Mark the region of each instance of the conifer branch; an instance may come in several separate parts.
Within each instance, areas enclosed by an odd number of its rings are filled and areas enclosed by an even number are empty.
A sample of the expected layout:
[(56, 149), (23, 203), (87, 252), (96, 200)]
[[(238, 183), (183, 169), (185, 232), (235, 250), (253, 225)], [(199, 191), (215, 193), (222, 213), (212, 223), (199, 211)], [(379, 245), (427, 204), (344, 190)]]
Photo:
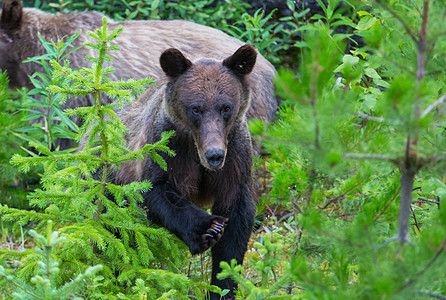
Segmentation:
[(438, 106), (442, 104), (446, 99), (446, 95), (444, 95), (441, 97), (433, 103), (426, 108), (423, 112), (420, 117), (423, 118), (427, 116), (430, 112)]
[(367, 159), (386, 160), (395, 163), (397, 163), (397, 160), (387, 155), (376, 154), (372, 154), (350, 153), (344, 153), (343, 156), (347, 158), (362, 159)]
[(365, 113), (355, 113), (354, 115), (362, 118), (366, 120), (375, 121), (375, 122), (384, 123), (392, 125), (399, 125), (400, 123), (400, 122), (393, 120), (389, 120), (385, 119), (382, 117), (377, 117), (369, 115)]
[(416, 294), (417, 293), (429, 296), (429, 297), (439, 299), (446, 299), (446, 295), (437, 294), (433, 293), (420, 290), (416, 290)]

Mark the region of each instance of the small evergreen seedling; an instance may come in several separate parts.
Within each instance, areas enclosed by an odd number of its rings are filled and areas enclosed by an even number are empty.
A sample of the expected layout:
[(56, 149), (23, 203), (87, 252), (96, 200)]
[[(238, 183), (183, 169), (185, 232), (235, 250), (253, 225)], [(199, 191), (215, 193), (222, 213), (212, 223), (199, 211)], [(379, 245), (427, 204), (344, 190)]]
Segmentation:
[(39, 246), (34, 249), (40, 259), (37, 264), (39, 268), (36, 275), (31, 280), (32, 286), (24, 282), (15, 276), (6, 272), (4, 268), (0, 265), (0, 275), (6, 277), (7, 281), (13, 285), (16, 291), (13, 295), (15, 299), (44, 299), (44, 300), (69, 298), (72, 299), (83, 299), (78, 297), (74, 297), (77, 293), (85, 284), (87, 279), (95, 280), (97, 271), (102, 270), (102, 264), (87, 268), (83, 274), (79, 274), (71, 281), (59, 287), (56, 280), (60, 273), (59, 263), (53, 259), (52, 253), (54, 249), (66, 241), (66, 237), (59, 237), (59, 231), (52, 231), (52, 222), (48, 220), (47, 233), (46, 237), (31, 229), (29, 234), (34, 237)]

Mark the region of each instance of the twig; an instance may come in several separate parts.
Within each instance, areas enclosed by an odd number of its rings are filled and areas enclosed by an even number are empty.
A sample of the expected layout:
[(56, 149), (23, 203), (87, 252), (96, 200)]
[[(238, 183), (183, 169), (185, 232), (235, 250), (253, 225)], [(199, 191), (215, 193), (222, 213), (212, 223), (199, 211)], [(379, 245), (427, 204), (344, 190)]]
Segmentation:
[(39, 295), (37, 295), (31, 291), (28, 290), (20, 284), (17, 283), (13, 281), (11, 283), (17, 287), (18, 288), (22, 290), (26, 293), (34, 297), (36, 298), (34, 299), (38, 299), (40, 298)]
[(414, 200), (411, 202), (424, 203), (439, 204), (441, 203), (437, 201), (428, 200), (424, 199), (420, 199), (418, 200)]
[(21, 237), (22, 241), (21, 245), (19, 249), (19, 251), (24, 251), (25, 249), (24, 243), (25, 243), (23, 231), (23, 227), (21, 224), (20, 228), (21, 232)]
[(367, 114), (363, 113), (355, 113), (354, 115), (362, 118), (368, 120), (379, 122), (385, 122), (385, 119), (381, 117), (377, 117), (371, 116)]
[(273, 273), (274, 281), (275, 282), (277, 282), (277, 276), (273, 266), (271, 266), (271, 272)]
[(203, 276), (205, 276), (204, 263), (204, 257), (202, 252), (200, 255), (201, 262), (201, 266), (202, 278), (206, 278)]
[(423, 118), (428, 114), (435, 108), (441, 104), (446, 100), (446, 95), (444, 95), (441, 97), (433, 103), (426, 108), (421, 115), (421, 118)]
[(421, 233), (421, 231), (418, 224), (414, 211), (411, 205), (409, 206), (413, 216), (415, 224), (414, 224), (418, 230), (419, 233)]
[(306, 288), (300, 286), (292, 285), (287, 285), (289, 286), (284, 286), (284, 288), (288, 289), (292, 290), (290, 289), (296, 288), (300, 290), (306, 290)]
[(271, 216), (275, 217), (275, 215), (273, 211), (271, 209), (266, 203), (265, 205), (267, 209), (271, 215)]
[(391, 120), (385, 119), (382, 117), (376, 117), (369, 115), (365, 113), (355, 113), (354, 115), (362, 118), (366, 120), (375, 121), (375, 122), (391, 124), (392, 125), (399, 125), (402, 123), (400, 122), (395, 120)]
[(382, 244), (374, 247), (373, 250), (375, 250), (386, 246), (391, 242), (397, 239), (398, 237), (396, 236), (394, 236), (388, 239)]
[(441, 74), (445, 73), (443, 72), (445, 71), (440, 69), (438, 70), (434, 70), (430, 71), (425, 74), (427, 76), (431, 76)]
[(370, 159), (387, 160), (392, 162), (396, 162), (397, 161), (393, 158), (387, 155), (375, 154), (357, 153), (344, 153), (343, 156), (347, 158), (362, 159)]
[(446, 122), (438, 122), (436, 123), (432, 123), (429, 125), (436, 127), (444, 127), (446, 126)]
[(344, 196), (346, 194), (342, 194), (342, 195), (336, 197), (330, 200), (322, 207), (318, 205), (318, 209), (323, 210), (327, 208), (328, 208), (328, 206), (336, 202), (340, 199), (340, 197)]
[(279, 223), (285, 220), (286, 219), (287, 219), (292, 216), (296, 214), (294, 211), (292, 212), (290, 212), (282, 216), (278, 221), (278, 223)]
[(436, 294), (424, 291), (418, 290), (417, 289), (416, 293), (423, 294), (429, 296), (433, 298), (440, 299), (446, 299), (446, 295), (444, 295)]
[(321, 210), (325, 209), (331, 204), (337, 202), (340, 198), (344, 196), (350, 192), (354, 189), (358, 187), (364, 181), (360, 181), (360, 182), (356, 184), (352, 187), (346, 190), (345, 192), (338, 196), (330, 200), (322, 207), (321, 208), (318, 204), (318, 209), (322, 209)]

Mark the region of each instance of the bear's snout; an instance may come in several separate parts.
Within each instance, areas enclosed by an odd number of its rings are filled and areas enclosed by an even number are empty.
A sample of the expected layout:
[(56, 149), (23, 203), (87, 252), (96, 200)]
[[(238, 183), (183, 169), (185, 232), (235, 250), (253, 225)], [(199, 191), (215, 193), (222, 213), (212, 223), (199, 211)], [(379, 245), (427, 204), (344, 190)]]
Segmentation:
[(223, 163), (225, 155), (225, 154), (224, 150), (216, 148), (214, 148), (206, 151), (205, 155), (208, 163), (209, 163), (209, 165), (215, 168), (219, 167)]

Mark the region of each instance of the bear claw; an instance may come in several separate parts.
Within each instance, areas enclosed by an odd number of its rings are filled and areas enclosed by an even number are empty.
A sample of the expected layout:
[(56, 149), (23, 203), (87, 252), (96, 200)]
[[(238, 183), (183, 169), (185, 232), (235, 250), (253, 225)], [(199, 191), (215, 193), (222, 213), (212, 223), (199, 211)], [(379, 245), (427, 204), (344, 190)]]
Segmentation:
[(226, 218), (221, 218), (221, 221), (213, 220), (211, 226), (206, 231), (206, 233), (202, 235), (203, 247), (204, 245), (205, 250), (212, 247), (219, 241), (222, 236), (224, 232), (224, 229), (227, 223), (228, 219)]

